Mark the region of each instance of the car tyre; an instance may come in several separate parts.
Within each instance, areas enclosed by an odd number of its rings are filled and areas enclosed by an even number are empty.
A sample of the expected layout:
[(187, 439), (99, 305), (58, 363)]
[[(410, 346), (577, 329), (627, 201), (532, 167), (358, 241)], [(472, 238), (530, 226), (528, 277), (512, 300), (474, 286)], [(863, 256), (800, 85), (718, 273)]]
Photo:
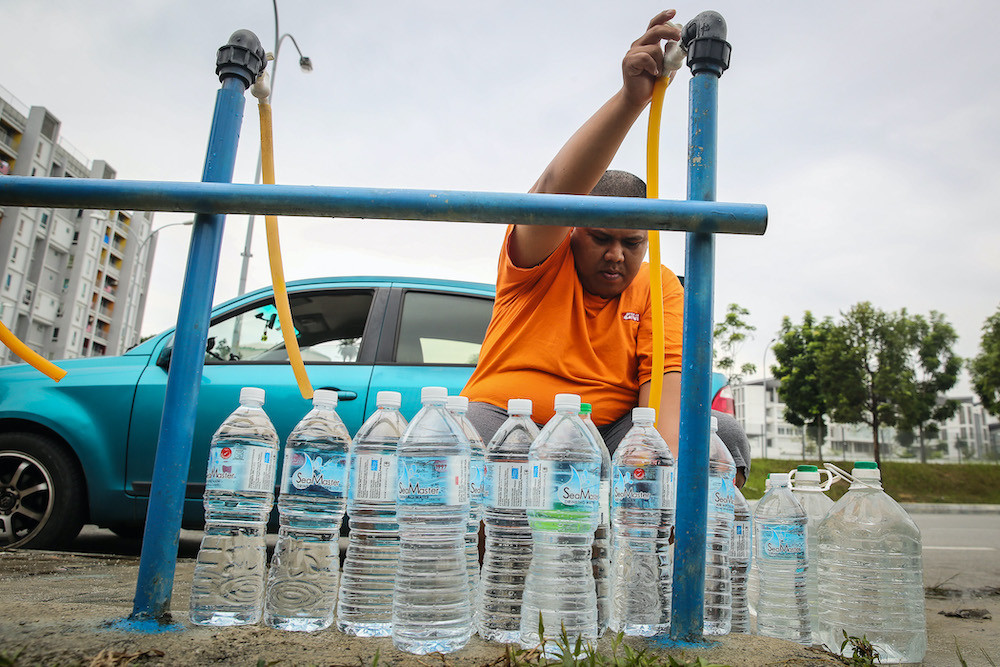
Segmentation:
[(70, 545), (78, 535), (86, 517), (86, 497), (84, 476), (76, 461), (61, 444), (47, 436), (35, 433), (22, 432), (0, 434), (0, 548), (21, 547), (44, 549), (62, 548)]

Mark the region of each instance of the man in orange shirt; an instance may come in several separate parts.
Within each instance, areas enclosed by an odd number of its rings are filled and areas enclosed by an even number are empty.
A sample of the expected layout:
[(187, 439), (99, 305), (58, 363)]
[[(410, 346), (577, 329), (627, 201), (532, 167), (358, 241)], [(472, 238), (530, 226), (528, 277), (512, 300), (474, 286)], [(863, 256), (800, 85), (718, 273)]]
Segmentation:
[[(508, 398), (533, 398), (534, 421), (545, 422), (552, 413), (552, 401), (555, 393), (576, 393), (593, 405), (593, 418), (612, 451), (631, 425), (630, 408), (648, 403), (651, 377), (651, 315), (648, 265), (642, 263), (649, 243), (645, 231), (604, 228), (579, 228), (515, 225), (507, 231), (498, 267), (497, 300), (476, 369), (462, 393), (470, 398), (469, 416), (487, 442), (505, 418)], [(605, 172), (632, 125), (651, 100), (653, 86), (662, 66), (662, 40), (679, 40), (681, 31), (669, 23), (676, 12), (668, 9), (653, 18), (643, 36), (634, 42), (623, 59), (623, 86), (566, 143), (529, 191), (544, 193), (646, 196), (642, 180), (624, 172)], [(676, 458), (679, 417), (681, 327), (683, 291), (674, 273), (663, 270), (665, 360), (662, 398), (658, 410), (658, 428)]]

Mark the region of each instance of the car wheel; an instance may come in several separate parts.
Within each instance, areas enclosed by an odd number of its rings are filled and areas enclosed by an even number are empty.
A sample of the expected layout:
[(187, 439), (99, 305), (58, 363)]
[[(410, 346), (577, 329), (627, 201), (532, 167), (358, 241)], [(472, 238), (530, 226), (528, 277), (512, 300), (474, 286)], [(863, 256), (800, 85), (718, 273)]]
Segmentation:
[(0, 547), (61, 548), (69, 545), (80, 533), (86, 514), (85, 486), (82, 472), (63, 447), (51, 438), (33, 433), (0, 433)]

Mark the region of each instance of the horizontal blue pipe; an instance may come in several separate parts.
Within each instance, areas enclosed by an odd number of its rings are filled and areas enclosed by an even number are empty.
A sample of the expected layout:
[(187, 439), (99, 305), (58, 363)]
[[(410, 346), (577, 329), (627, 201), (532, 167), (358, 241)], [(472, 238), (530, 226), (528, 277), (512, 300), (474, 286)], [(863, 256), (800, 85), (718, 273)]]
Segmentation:
[(768, 213), (764, 205), (722, 203), (711, 201), (683, 201), (563, 195), (276, 185), (134, 181), (9, 176), (0, 178), (0, 205), (180, 212), (211, 214), (242, 214), (466, 222), (619, 228), (653, 230), (764, 235)]

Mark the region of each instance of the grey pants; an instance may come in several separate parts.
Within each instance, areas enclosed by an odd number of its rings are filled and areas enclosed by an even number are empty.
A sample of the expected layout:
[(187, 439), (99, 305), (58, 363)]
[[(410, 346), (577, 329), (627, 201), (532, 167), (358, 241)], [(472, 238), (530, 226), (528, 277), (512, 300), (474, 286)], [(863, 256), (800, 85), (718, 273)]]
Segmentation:
[[(483, 439), (484, 443), (488, 444), (496, 432), (508, 417), (506, 410), (485, 402), (470, 402), (467, 416)], [(629, 411), (617, 421), (603, 426), (599, 426), (598, 429), (608, 448), (610, 453), (613, 453), (624, 436), (632, 427), (631, 412)], [(540, 429), (544, 424), (538, 424)]]

